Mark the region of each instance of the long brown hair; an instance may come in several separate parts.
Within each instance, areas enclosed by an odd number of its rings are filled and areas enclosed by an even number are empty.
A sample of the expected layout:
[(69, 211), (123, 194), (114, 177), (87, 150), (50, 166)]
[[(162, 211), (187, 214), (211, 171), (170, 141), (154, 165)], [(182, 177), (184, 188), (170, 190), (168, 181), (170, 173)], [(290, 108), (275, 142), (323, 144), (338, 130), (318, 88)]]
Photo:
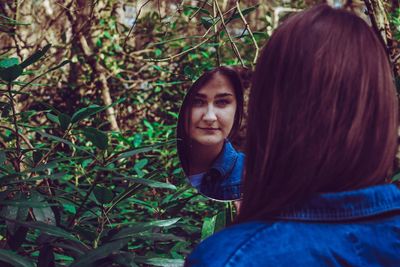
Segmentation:
[(331, 8), (327, 5), (319, 5), (288, 18), (274, 33), (264, 48), (257, 63), (250, 94), (246, 158), (246, 171), (244, 185), (244, 196), (237, 222), (255, 219), (265, 219), (291, 205), (300, 203), (309, 197), (319, 193), (351, 190), (383, 183), (392, 172), (396, 147), (397, 129), (397, 100), (389, 61), (384, 49), (375, 34), (363, 20), (350, 12)]

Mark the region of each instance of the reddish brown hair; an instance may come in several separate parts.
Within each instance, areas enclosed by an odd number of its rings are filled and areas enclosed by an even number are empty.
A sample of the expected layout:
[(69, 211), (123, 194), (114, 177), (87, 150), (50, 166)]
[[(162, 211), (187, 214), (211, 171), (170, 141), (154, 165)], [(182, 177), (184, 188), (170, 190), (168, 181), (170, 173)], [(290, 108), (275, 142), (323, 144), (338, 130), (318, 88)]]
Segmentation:
[(246, 172), (244, 184), (244, 197), (238, 222), (254, 219), (262, 219), (318, 193), (351, 190), (382, 183), (392, 173), (396, 147), (397, 129), (397, 102), (391, 70), (387, 55), (376, 35), (362, 19), (347, 11), (334, 9), (326, 5), (319, 5), (288, 18), (273, 34), (264, 49), (257, 63), (250, 95), (246, 158)]

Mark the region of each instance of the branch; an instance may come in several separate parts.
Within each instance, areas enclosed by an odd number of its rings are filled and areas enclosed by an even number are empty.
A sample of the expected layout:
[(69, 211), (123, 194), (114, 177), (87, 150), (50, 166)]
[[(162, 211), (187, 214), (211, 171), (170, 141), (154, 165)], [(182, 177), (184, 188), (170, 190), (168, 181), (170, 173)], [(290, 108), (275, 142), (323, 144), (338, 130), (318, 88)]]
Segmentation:
[(226, 26), (224, 19), (223, 14), (218, 4), (218, 1), (216, 0), (214, 0), (214, 2), (217, 8), (222, 24), (228, 36), (229, 40), (230, 41), (233, 48), (234, 53), (235, 53), (239, 60), (243, 68), (245, 65), (241, 57), (238, 49), (229, 32)]
[(139, 9), (135, 18), (134, 22), (129, 31), (127, 36), (125, 37), (123, 46), (123, 50), (125, 51), (126, 43), (134, 27), (136, 26), (137, 22), (138, 19), (142, 10), (142, 8), (150, 2), (150, 0), (147, 0)]
[(245, 25), (246, 29), (249, 33), (256, 48), (255, 55), (253, 60), (253, 64), (255, 64), (258, 57), (259, 51), (259, 47), (250, 28), (248, 23), (245, 18), (240, 8), (239, 1), (239, 0), (236, 2), (236, 6), (242, 20)]

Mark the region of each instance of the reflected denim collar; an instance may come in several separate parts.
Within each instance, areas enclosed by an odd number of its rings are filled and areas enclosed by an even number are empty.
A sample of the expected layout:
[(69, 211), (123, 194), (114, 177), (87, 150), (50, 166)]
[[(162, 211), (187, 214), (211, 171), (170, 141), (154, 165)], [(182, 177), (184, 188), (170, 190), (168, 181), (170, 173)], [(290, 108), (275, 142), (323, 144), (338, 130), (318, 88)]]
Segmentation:
[(223, 148), (220, 155), (217, 158), (213, 164), (211, 168), (213, 170), (218, 171), (221, 176), (224, 177), (228, 175), (232, 170), (238, 157), (238, 153), (233, 147), (231, 143), (227, 140), (225, 140)]
[(338, 221), (351, 220), (378, 215), (386, 212), (399, 211), (400, 209), (400, 191), (394, 184), (389, 184), (385, 185), (379, 185), (353, 191), (349, 191), (334, 193), (329, 193), (321, 194), (311, 199), (302, 205), (289, 208), (283, 211), (278, 215), (272, 217), (279, 219), (299, 220), (304, 221)]

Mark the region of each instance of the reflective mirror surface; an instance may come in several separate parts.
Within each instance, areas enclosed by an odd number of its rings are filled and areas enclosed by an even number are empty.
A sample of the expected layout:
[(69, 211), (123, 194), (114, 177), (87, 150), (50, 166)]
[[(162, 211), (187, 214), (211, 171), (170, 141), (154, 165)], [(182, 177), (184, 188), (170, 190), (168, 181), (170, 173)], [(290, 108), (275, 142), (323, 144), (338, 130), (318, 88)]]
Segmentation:
[(243, 146), (244, 127), (242, 123), (244, 117), (245, 103), (245, 88), (248, 83), (250, 71), (242, 68), (221, 66), (205, 73), (195, 81), (187, 93), (180, 111), (177, 128), (178, 146), (178, 152), (181, 164), (190, 184), (205, 196), (216, 200), (225, 201), (237, 200), (241, 198), (241, 191), (245, 157), (242, 152)]

